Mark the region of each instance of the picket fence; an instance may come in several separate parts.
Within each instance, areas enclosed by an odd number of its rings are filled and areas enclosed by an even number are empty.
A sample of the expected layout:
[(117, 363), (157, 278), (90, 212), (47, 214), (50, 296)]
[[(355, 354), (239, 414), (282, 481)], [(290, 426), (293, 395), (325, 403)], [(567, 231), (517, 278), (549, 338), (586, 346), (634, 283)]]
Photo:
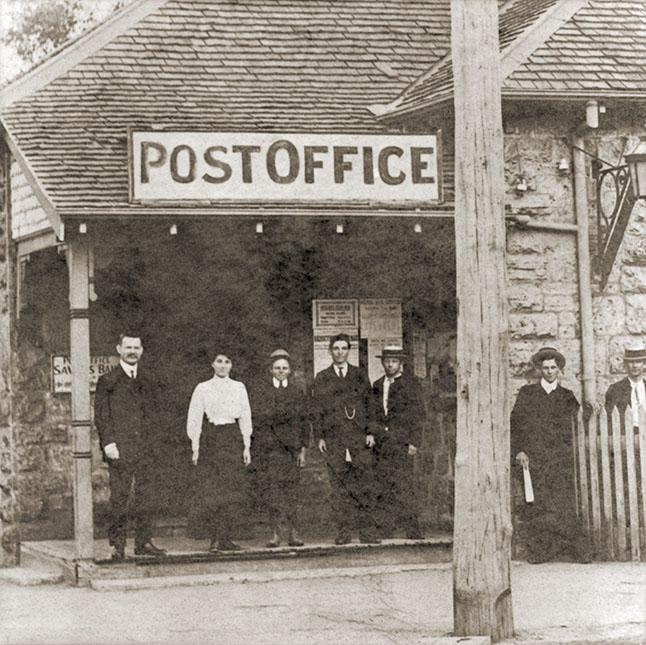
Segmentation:
[(624, 415), (616, 407), (610, 415), (604, 410), (592, 415), (585, 421), (580, 411), (573, 424), (574, 465), (576, 476), (575, 492), (578, 512), (591, 535), (597, 560), (646, 560), (646, 413), (642, 408), (638, 428), (633, 425), (632, 409), (628, 407)]

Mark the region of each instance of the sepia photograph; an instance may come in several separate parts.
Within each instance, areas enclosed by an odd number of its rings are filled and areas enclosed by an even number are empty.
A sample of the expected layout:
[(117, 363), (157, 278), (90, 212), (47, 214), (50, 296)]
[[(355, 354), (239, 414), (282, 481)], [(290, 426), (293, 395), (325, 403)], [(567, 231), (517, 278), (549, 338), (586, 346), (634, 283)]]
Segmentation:
[(641, 645), (646, 644), (646, 0), (0, 0), (0, 645), (204, 644), (233, 645)]

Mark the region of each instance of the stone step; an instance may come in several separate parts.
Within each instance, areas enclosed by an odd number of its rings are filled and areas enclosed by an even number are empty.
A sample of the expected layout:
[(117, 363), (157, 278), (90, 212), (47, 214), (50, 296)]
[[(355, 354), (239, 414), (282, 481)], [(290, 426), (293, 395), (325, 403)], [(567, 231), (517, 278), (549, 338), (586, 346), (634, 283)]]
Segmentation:
[(155, 540), (169, 551), (165, 557), (128, 556), (123, 562), (114, 563), (108, 557), (107, 545), (100, 545), (96, 561), (77, 561), (73, 556), (73, 543), (48, 542), (24, 543), (23, 548), (27, 563), (42, 570), (45, 566), (58, 571), (70, 583), (90, 586), (96, 589), (132, 589), (194, 584), (198, 585), (245, 581), (341, 575), (370, 575), (371, 570), (380, 571), (385, 567), (397, 570), (422, 568), (451, 560), (451, 539), (445, 536), (416, 541), (401, 539), (387, 540), (378, 545), (354, 543), (344, 545), (312, 544), (301, 547), (283, 547), (269, 549), (242, 542), (243, 551), (213, 553), (203, 550), (187, 550), (186, 543), (176, 540)]

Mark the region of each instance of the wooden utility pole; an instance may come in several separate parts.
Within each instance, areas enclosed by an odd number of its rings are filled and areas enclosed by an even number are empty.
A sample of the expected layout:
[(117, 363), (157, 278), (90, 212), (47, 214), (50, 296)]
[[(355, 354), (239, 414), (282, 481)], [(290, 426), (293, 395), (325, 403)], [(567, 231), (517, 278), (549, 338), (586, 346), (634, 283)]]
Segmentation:
[(454, 630), (457, 635), (490, 635), (494, 641), (512, 637), (513, 627), (510, 579), (511, 547), (508, 373), (508, 320), (506, 294), (504, 199), (504, 169), (497, 0), (452, 0), (452, 52), (455, 92), (455, 213), (458, 315), (458, 380), (453, 563), (454, 587)]

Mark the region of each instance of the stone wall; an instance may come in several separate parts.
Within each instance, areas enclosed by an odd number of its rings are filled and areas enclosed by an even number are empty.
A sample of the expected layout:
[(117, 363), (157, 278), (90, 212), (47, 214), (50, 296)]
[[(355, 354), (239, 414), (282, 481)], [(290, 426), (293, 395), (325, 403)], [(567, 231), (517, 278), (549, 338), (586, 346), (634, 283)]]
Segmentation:
[[(512, 394), (533, 375), (529, 359), (539, 346), (552, 345), (561, 349), (568, 361), (562, 383), (581, 396), (581, 343), (577, 267), (576, 234), (568, 232), (525, 230), (516, 226), (509, 226), (507, 240), (510, 325), (510, 361)], [(534, 115), (510, 113), (505, 120), (505, 152), (508, 214), (526, 214), (535, 223), (575, 223), (571, 152), (568, 143), (569, 130), (575, 120), (583, 115), (583, 108), (578, 112), (548, 113), (542, 119)], [(600, 290), (598, 276), (593, 274), (593, 318), (595, 341), (595, 367), (598, 397), (602, 398), (609, 383), (618, 379), (623, 368), (621, 359), (625, 343), (632, 339), (643, 339), (646, 329), (646, 207), (638, 201), (631, 216), (630, 223), (606, 288)], [(586, 138), (589, 210), (590, 248), (593, 259), (596, 252), (596, 206), (595, 185), (590, 164), (593, 153), (612, 163), (620, 164), (622, 149), (630, 150), (636, 143), (638, 133), (643, 131), (643, 112), (616, 109), (602, 118), (600, 131), (588, 131)], [(567, 159), (570, 169), (562, 173), (557, 169), (560, 159)], [(514, 188), (522, 178), (528, 189), (520, 194)]]
[(12, 306), (13, 299), (12, 288), (13, 286), (10, 221), (10, 183), (8, 179), (9, 156), (4, 144), (0, 141), (0, 212), (2, 216), (0, 220), (0, 567), (15, 564), (19, 557), (19, 538), (16, 517), (16, 488), (14, 431), (12, 413)]

